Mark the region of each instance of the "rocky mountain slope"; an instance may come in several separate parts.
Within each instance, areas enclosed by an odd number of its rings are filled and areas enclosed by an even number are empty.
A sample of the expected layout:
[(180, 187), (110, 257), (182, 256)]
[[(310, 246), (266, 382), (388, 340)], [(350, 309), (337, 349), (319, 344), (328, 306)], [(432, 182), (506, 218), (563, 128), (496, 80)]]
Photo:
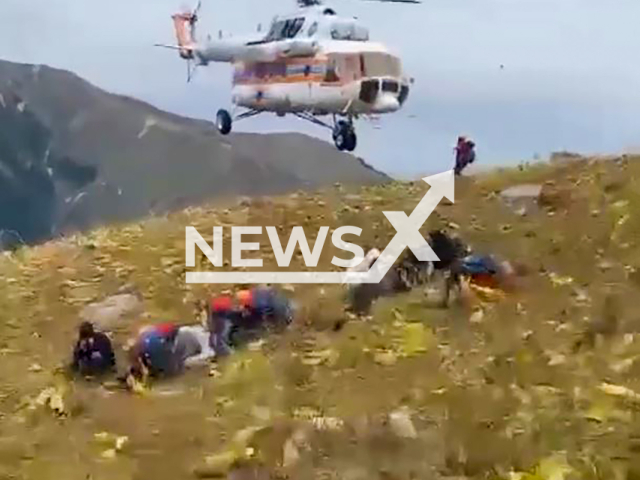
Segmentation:
[(101, 223), (125, 220), (195, 204), (212, 197), (271, 194), (299, 188), (308, 189), (337, 182), (363, 184), (388, 180), (385, 175), (371, 168), (355, 157), (338, 152), (330, 144), (299, 134), (262, 135), (252, 134), (234, 134), (225, 138), (219, 136), (211, 123), (166, 113), (140, 101), (108, 93), (99, 89), (71, 73), (43, 66), (24, 65), (0, 61), (0, 223), (0, 229), (11, 236), (13, 231), (18, 232), (28, 243), (69, 230), (82, 229)]

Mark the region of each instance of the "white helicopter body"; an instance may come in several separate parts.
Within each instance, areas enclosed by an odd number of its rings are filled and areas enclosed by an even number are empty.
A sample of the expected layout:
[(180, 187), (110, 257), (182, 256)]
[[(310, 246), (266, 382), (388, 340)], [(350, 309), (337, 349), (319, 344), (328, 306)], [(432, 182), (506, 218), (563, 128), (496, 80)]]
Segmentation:
[[(357, 143), (352, 121), (362, 115), (375, 115), (395, 112), (403, 106), (409, 93), (410, 80), (404, 75), (400, 58), (381, 44), (369, 40), (369, 31), (355, 19), (338, 16), (333, 9), (323, 6), (316, 0), (299, 0), (302, 8), (295, 14), (275, 17), (267, 34), (255, 39), (211, 38), (201, 45), (195, 39), (195, 26), (199, 7), (192, 13), (181, 13), (173, 16), (178, 45), (168, 47), (178, 50), (182, 58), (204, 65), (214, 61), (233, 64), (232, 103), (248, 110), (236, 116), (236, 120), (267, 112), (282, 116), (290, 114), (332, 129), (334, 142), (339, 150), (353, 151)], [(226, 110), (219, 110), (217, 117), (217, 128), (223, 135), (231, 131), (232, 117)], [(317, 117), (333, 115), (333, 125), (329, 125)], [(413, 0), (385, 0), (406, 3), (419, 3)]]

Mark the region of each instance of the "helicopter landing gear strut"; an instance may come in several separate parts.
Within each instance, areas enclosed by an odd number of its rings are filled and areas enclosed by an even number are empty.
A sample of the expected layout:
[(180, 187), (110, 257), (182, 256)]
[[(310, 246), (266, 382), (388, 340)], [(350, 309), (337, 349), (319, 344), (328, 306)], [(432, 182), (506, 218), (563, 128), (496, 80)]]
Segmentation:
[(220, 109), (217, 113), (216, 118), (216, 127), (219, 132), (223, 135), (228, 135), (231, 131), (233, 122), (252, 117), (262, 113), (261, 111), (257, 110), (249, 110), (233, 117), (228, 111), (224, 109)]
[(336, 120), (336, 115), (333, 116), (333, 126), (320, 120), (310, 113), (293, 113), (297, 117), (323, 127), (330, 129), (332, 132), (332, 138), (338, 150), (351, 152), (355, 150), (357, 143), (357, 137), (356, 135), (352, 117), (348, 116), (346, 120)]

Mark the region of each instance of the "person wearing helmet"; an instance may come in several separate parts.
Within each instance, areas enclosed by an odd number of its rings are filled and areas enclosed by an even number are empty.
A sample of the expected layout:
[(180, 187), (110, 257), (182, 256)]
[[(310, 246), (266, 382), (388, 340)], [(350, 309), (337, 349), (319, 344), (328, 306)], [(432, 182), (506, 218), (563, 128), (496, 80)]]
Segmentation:
[(116, 360), (110, 339), (105, 333), (96, 331), (92, 323), (88, 322), (84, 322), (79, 326), (78, 333), (78, 339), (73, 352), (73, 359), (71, 365), (71, 370), (85, 376), (97, 376), (114, 371), (116, 366)]
[(178, 328), (175, 324), (169, 323), (160, 324), (142, 327), (139, 331), (138, 335), (129, 351), (130, 366), (129, 374), (138, 379), (145, 379), (149, 377), (159, 377), (170, 376), (174, 374), (176, 369), (173, 362), (172, 353), (173, 344), (177, 335)]
[(141, 328), (129, 352), (131, 365), (127, 376), (133, 376), (136, 380), (152, 378), (172, 377), (181, 374), (186, 367), (199, 365), (213, 356), (213, 352), (209, 345), (209, 339), (205, 330), (200, 326), (179, 326), (173, 323), (163, 323)]
[(238, 347), (260, 337), (266, 330), (274, 328), (278, 330), (284, 328), (292, 322), (294, 309), (292, 303), (280, 292), (270, 287), (261, 286), (250, 289), (244, 289), (237, 292), (235, 296), (238, 311), (232, 322), (228, 337), (229, 346)]
[(275, 326), (285, 326), (291, 323), (293, 319), (293, 308), (289, 299), (280, 292), (270, 287), (261, 286), (248, 290), (242, 290), (237, 293), (237, 297), (243, 317), (243, 322), (250, 328), (259, 328), (270, 325)]

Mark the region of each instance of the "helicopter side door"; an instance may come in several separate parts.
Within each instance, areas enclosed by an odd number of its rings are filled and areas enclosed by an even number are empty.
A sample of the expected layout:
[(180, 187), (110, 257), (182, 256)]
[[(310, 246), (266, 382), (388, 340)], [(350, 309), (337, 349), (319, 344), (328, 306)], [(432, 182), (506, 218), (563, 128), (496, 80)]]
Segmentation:
[(351, 94), (350, 90), (360, 75), (357, 57), (352, 54), (336, 53), (329, 53), (324, 62), (324, 73), (320, 82), (314, 82), (310, 85), (311, 99), (323, 108), (333, 112), (338, 112), (345, 108), (351, 99)]

